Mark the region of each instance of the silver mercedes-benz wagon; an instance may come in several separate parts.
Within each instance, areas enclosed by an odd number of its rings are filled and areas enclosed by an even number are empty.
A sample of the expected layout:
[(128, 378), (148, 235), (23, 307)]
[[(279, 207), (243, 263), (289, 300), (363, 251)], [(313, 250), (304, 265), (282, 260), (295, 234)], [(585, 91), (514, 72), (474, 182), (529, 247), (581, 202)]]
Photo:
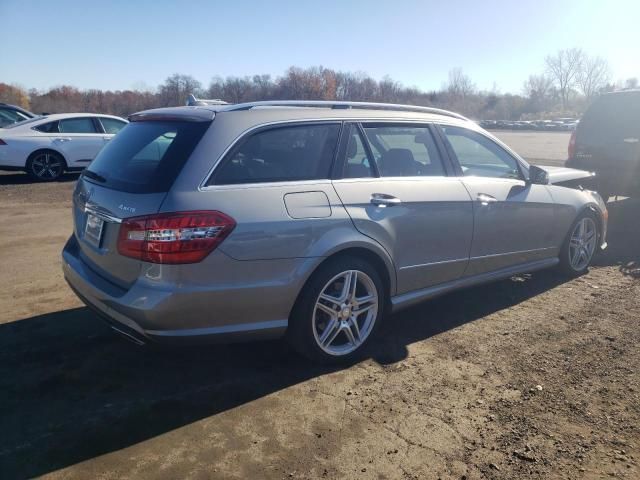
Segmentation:
[(137, 342), (184, 342), (286, 337), (299, 352), (318, 361), (346, 360), (361, 355), (387, 314), (452, 290), (552, 266), (574, 276), (586, 271), (597, 249), (606, 247), (607, 209), (598, 194), (580, 187), (592, 174), (567, 168), (530, 166), (513, 151), (472, 122), (455, 113), (430, 108), (369, 103), (284, 101), (168, 108), (139, 112), (105, 147), (82, 174), (73, 195), (74, 232), (62, 252), (65, 279), (80, 298), (116, 330)]

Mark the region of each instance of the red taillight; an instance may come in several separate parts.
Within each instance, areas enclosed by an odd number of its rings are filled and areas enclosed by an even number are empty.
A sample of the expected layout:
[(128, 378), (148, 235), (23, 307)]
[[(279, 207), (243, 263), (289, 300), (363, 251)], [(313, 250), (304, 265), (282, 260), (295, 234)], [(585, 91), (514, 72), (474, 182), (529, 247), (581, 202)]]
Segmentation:
[(6, 141), (5, 143), (1, 138), (0, 140), (0, 145), (6, 145)]
[(173, 264), (196, 263), (202, 260), (222, 242), (231, 232), (236, 224), (232, 218), (218, 211), (191, 211), (187, 212), (166, 213), (126, 219), (121, 222), (118, 241), (118, 251), (121, 255), (152, 263)]
[(576, 131), (574, 130), (571, 135), (568, 147), (568, 158), (570, 159), (574, 158), (575, 153), (576, 135)]

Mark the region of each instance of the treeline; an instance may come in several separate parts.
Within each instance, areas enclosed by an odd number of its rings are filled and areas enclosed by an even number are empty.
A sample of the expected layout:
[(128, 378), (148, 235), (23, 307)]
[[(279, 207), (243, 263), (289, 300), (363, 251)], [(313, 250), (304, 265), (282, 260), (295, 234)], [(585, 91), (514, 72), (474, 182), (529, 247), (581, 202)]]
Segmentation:
[(433, 106), (458, 111), (472, 118), (514, 120), (579, 115), (597, 94), (622, 88), (634, 88), (639, 85), (636, 77), (617, 84), (611, 83), (611, 71), (606, 61), (598, 57), (591, 57), (578, 48), (559, 51), (545, 59), (545, 71), (529, 77), (524, 83), (521, 94), (501, 93), (496, 87), (491, 91), (480, 91), (472, 80), (460, 67), (451, 70), (447, 79), (438, 90), (424, 91), (415, 87), (407, 87), (389, 77), (377, 80), (364, 73), (342, 72), (323, 67), (300, 68), (291, 66), (282, 76), (259, 75), (240, 77), (214, 77), (206, 87), (190, 75), (176, 74), (169, 77), (154, 91), (127, 90), (107, 91), (92, 89), (83, 90), (70, 86), (58, 86), (45, 91), (31, 90), (0, 83), (0, 101), (17, 104), (38, 113), (79, 112), (109, 113), (125, 117), (133, 112), (150, 108), (183, 105), (189, 93), (204, 98), (218, 98), (231, 103), (276, 99), (369, 101)]

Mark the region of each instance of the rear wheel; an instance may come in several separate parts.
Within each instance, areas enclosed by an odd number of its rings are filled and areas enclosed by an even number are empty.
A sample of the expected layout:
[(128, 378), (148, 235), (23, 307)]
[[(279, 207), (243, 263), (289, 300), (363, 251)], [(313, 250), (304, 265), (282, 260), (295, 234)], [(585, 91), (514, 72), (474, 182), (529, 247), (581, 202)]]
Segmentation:
[(586, 273), (595, 253), (599, 239), (598, 223), (597, 218), (593, 212), (589, 211), (582, 214), (574, 223), (560, 253), (560, 267), (567, 275), (576, 276)]
[(358, 258), (335, 258), (320, 268), (307, 283), (293, 310), (288, 331), (288, 338), (293, 347), (300, 353), (314, 361), (325, 363), (347, 362), (361, 356), (381, 323), (386, 299), (384, 287), (379, 274), (370, 264)]
[(41, 181), (50, 181), (57, 180), (64, 172), (66, 165), (64, 160), (61, 155), (51, 151), (39, 151), (32, 154), (29, 158), (26, 165), (26, 171), (34, 180)]

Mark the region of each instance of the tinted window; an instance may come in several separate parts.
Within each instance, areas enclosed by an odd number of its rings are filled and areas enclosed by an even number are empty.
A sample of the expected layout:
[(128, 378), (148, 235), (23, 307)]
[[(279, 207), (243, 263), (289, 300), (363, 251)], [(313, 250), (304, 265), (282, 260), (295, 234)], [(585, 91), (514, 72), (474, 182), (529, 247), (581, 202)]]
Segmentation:
[(115, 134), (119, 132), (127, 123), (116, 119), (99, 117), (100, 122), (101, 122), (106, 134)]
[(586, 139), (590, 142), (611, 139), (625, 138), (629, 136), (636, 137), (640, 134), (640, 92), (623, 92), (600, 96), (586, 112), (580, 122), (577, 134), (580, 140)]
[(73, 119), (59, 120), (59, 131), (62, 133), (88, 133), (88, 134), (97, 132), (94, 124), (91, 118), (77, 118)]
[(327, 179), (337, 143), (340, 128), (340, 124), (325, 124), (323, 125), (302, 125), (276, 128), (262, 131), (254, 134), (244, 141), (227, 156), (209, 183), (219, 184), (232, 184), (321, 179)]
[(211, 122), (153, 122), (136, 122), (130, 123), (104, 147), (88, 167), (87, 179), (98, 182), (110, 188), (135, 193), (167, 192)]
[(58, 133), (59, 131), (58, 122), (56, 121), (54, 122), (50, 122), (34, 127), (34, 129), (44, 133)]
[(478, 176), (498, 178), (513, 178), (520, 179), (521, 176), (517, 160), (489, 138), (474, 131), (459, 127), (443, 126), (442, 128), (456, 156), (465, 176)]
[(26, 120), (30, 118), (25, 115), (17, 111), (9, 109), (0, 109), (0, 127), (12, 124)]
[(370, 126), (364, 125), (365, 132), (374, 152), (374, 156), (381, 176), (385, 177), (392, 176), (441, 176), (446, 175), (444, 167), (431, 133), (427, 127), (402, 126)]
[(344, 165), (343, 178), (359, 178), (374, 177), (375, 173), (373, 169), (373, 163), (369, 159), (361, 136), (356, 126), (352, 125), (350, 129), (346, 151), (346, 161)]

